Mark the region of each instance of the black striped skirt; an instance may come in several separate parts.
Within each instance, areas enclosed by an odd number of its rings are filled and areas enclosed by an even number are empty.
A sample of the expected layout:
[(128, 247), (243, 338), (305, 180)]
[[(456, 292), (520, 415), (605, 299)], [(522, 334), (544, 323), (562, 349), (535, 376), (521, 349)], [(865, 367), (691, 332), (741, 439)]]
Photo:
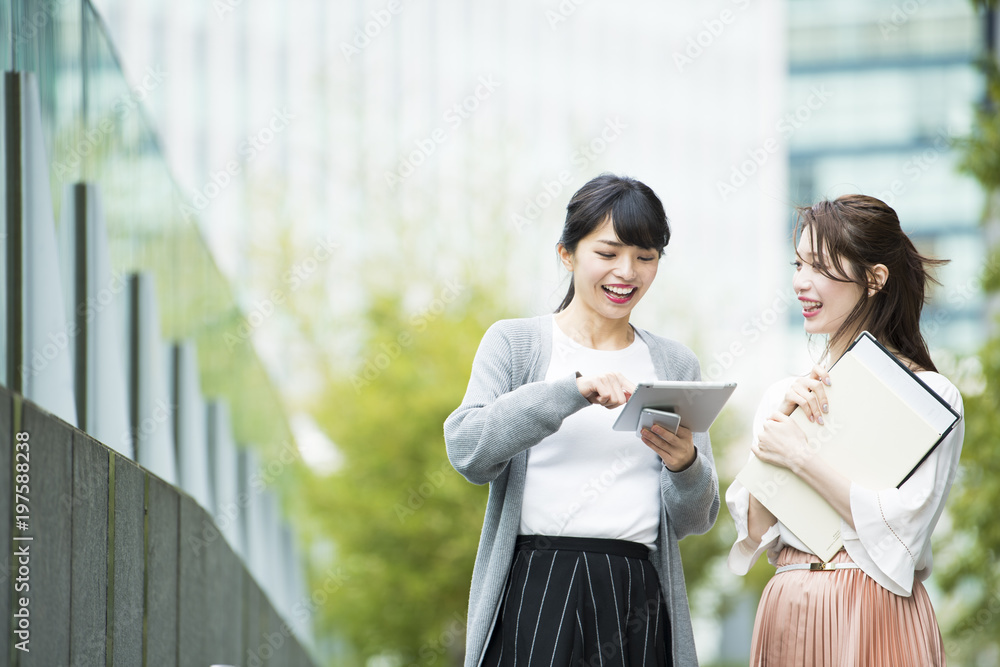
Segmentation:
[(514, 558), (496, 622), (482, 662), (483, 667), (671, 667), (669, 622), (657, 572), (649, 560), (647, 547), (633, 542), (607, 539), (539, 536), (518, 536)]

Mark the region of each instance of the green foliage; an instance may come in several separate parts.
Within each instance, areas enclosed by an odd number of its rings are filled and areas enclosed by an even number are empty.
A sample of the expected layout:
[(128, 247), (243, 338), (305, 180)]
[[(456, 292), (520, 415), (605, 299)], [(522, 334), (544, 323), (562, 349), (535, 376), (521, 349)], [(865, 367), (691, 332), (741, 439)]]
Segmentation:
[[(1000, 569), (997, 564), (1000, 553), (1000, 524), (997, 520), (997, 509), (1000, 505), (1000, 450), (997, 446), (997, 436), (1000, 432), (1000, 338), (997, 333), (999, 322), (993, 320), (991, 337), (979, 352), (985, 389), (977, 395), (964, 395), (965, 431), (961, 469), (948, 503), (953, 525), (946, 538), (952, 546), (950, 560), (936, 572), (936, 580), (955, 603), (954, 621), (944, 628), (946, 646), (951, 664), (966, 665), (993, 664), (1000, 653)], [(960, 168), (977, 179), (986, 193), (987, 206), (984, 212), (984, 225), (991, 226), (997, 223), (997, 196), (1000, 192), (1000, 69), (992, 53), (980, 61), (986, 80), (987, 99), (977, 110), (970, 136), (957, 144), (963, 153)], [(988, 260), (982, 275), (984, 292), (995, 295), (1000, 289), (1000, 254), (995, 247), (988, 249)], [(993, 8), (997, 3), (978, 0), (976, 6)]]
[(309, 479), (304, 490), (319, 528), (337, 544), (334, 568), (342, 568), (347, 580), (331, 600), (324, 614), (327, 630), (347, 640), (357, 654), (349, 664), (363, 664), (363, 659), (384, 653), (395, 654), (405, 666), (415, 662), (423, 666), (453, 664), (462, 654), (469, 586), (488, 488), (469, 484), (449, 465), (443, 439), (443, 421), (460, 403), (466, 387), (474, 353), (487, 326), (502, 315), (481, 290), (469, 288), (473, 294), (451, 304), (441, 313), (407, 314), (396, 296), (374, 297), (361, 325), (370, 332), (355, 368), (337, 378), (318, 396), (312, 411), (319, 425), (332, 437), (345, 458), (342, 468), (330, 477)]
[[(760, 559), (745, 577), (734, 577), (725, 569), (727, 579), (739, 585), (734, 587), (720, 586), (720, 582), (713, 580), (713, 574), (721, 569), (736, 538), (735, 526), (725, 504), (724, 493), (734, 481), (732, 477), (720, 472), (719, 482), (721, 501), (720, 512), (715, 526), (704, 535), (688, 536), (679, 543), (689, 596), (693, 598), (703, 589), (711, 594), (701, 599), (710, 609), (701, 609), (722, 620), (747, 593), (756, 600), (774, 572), (774, 567), (769, 564), (765, 556)], [(734, 450), (745, 456), (749, 451), (750, 421), (727, 405), (711, 428), (712, 445), (717, 464), (726, 459), (729, 452)]]
[(1000, 74), (997, 63), (990, 55), (979, 60), (979, 67), (985, 76), (987, 99), (975, 112), (975, 121), (969, 136), (955, 143), (963, 155), (959, 165), (960, 171), (973, 175), (987, 191), (994, 191), (1000, 187), (1000, 153), (995, 148), (1000, 145), (1000, 106)]
[(937, 583), (955, 599), (961, 601), (953, 623), (944, 630), (949, 656), (954, 664), (985, 664), (973, 657), (994, 654), (1000, 649), (1000, 569), (997, 564), (1000, 553), (1000, 523), (995, 519), (1000, 503), (1000, 448), (996, 447), (997, 435), (1000, 431), (1000, 339), (993, 338), (979, 351), (987, 387), (981, 394), (965, 397), (965, 434), (960, 475), (949, 500), (949, 510), (953, 524), (947, 540), (960, 548), (952, 548), (953, 558), (936, 575)]
[[(735, 539), (735, 528), (722, 499), (716, 525), (704, 535), (693, 535), (686, 537), (679, 542), (686, 583), (690, 593), (704, 585), (712, 585), (711, 575), (720, 560), (726, 557)], [(731, 407), (726, 407), (712, 426), (710, 433), (713, 451), (717, 463), (724, 458), (726, 453), (731, 446), (737, 447), (745, 443), (743, 423), (733, 413)], [(725, 491), (733, 480), (719, 476), (720, 496), (724, 496)], [(728, 601), (724, 598), (716, 603), (721, 607), (725, 607)], [(718, 614), (722, 609), (715, 609)]]

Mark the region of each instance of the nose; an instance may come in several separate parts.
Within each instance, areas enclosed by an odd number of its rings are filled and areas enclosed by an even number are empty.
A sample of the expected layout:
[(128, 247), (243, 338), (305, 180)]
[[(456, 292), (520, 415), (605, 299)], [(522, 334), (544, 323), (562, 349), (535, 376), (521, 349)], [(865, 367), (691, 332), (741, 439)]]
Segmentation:
[(616, 270), (617, 275), (625, 282), (632, 282), (636, 276), (636, 260), (624, 253), (617, 265)]
[(792, 283), (793, 291), (797, 294), (807, 289), (811, 286), (804, 269), (798, 269), (793, 275)]

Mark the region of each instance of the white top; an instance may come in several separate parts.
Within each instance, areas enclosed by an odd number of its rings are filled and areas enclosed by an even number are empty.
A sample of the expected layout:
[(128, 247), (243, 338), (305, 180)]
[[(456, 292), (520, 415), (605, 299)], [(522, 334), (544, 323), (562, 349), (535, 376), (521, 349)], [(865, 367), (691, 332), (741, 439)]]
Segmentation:
[[(632, 432), (613, 431), (612, 426), (622, 408), (610, 409), (597, 405), (589, 405), (566, 418), (558, 431), (529, 449), (520, 527), (520, 534), (608, 538), (635, 541), (654, 549), (659, 527), (661, 459)], [(635, 383), (656, 380), (655, 372), (648, 346), (638, 337), (625, 349), (611, 351), (591, 349), (578, 344), (561, 331), (553, 319), (553, 348), (545, 381), (552, 381), (577, 371), (586, 376), (616, 371)]]
[[(841, 533), (845, 549), (853, 561), (880, 585), (896, 595), (911, 596), (914, 578), (921, 582), (930, 575), (932, 567), (931, 536), (941, 514), (956, 473), (964, 436), (964, 419), (960, 419), (951, 432), (900, 487), (876, 491), (852, 483), (850, 489), (850, 507), (856, 530), (842, 520)], [(750, 492), (735, 480), (726, 493), (726, 503), (737, 527), (737, 539), (728, 557), (728, 568), (740, 575), (746, 574), (766, 549), (770, 564), (775, 564), (781, 549), (786, 545), (807, 553), (812, 553), (780, 521), (770, 527), (757, 546), (749, 539), (747, 521)], [(778, 407), (787, 389), (796, 378), (788, 378), (774, 384), (765, 392), (754, 419), (753, 436), (756, 441), (765, 421)], [(962, 415), (963, 409), (962, 398), (957, 388), (944, 376), (933, 372), (918, 372), (917, 376)]]

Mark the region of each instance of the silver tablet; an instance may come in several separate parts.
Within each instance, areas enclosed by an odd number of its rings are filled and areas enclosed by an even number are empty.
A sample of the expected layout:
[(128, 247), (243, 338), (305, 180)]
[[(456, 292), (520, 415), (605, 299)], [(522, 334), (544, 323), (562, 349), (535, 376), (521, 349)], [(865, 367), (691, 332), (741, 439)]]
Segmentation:
[(659, 381), (638, 384), (635, 392), (629, 399), (613, 426), (613, 430), (628, 431), (635, 431), (639, 423), (641, 411), (645, 408), (650, 408), (678, 414), (681, 418), (680, 425), (694, 432), (703, 432), (707, 431), (736, 387), (736, 383), (706, 382)]

